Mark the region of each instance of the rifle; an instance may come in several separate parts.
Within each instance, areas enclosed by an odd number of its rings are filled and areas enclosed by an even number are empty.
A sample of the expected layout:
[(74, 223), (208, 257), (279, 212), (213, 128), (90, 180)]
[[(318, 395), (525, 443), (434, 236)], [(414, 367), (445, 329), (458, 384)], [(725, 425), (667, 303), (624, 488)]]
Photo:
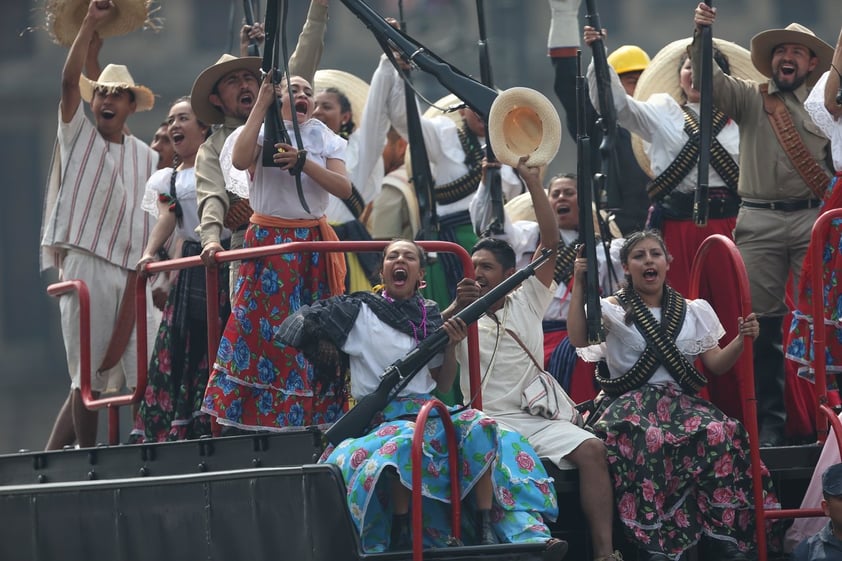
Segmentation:
[[(710, 26), (704, 26), (701, 31), (702, 54), (701, 59), (701, 74), (698, 86), (700, 93), (700, 128), (698, 174), (698, 182), (694, 193), (693, 216), (694, 223), (699, 227), (703, 227), (707, 225), (709, 210), (709, 168), (712, 139), (712, 123), (713, 119), (712, 94), (713, 59), (712, 31)], [(705, 4), (712, 6), (712, 0), (705, 0)]]
[[(487, 166), (485, 172), (485, 181), (488, 185), (493, 218), (486, 232), (491, 235), (501, 235), (504, 231), (504, 209), (500, 171), (497, 166)], [(478, 42), (480, 65), (481, 82), (490, 88), (494, 89), (492, 73), (486, 35), (483, 0), (476, 0), (479, 31), (479, 38)], [(488, 134), (486, 132), (486, 144), (485, 148), (486, 160), (489, 164), (497, 163)]]
[[(604, 177), (604, 190), (607, 208), (620, 208), (622, 199), (619, 180), (619, 166), (616, 153), (617, 135), (617, 118), (611, 86), (611, 77), (603, 39), (598, 39), (591, 44), (593, 61), (597, 87), (597, 92), (600, 108), (600, 116), (597, 121), (602, 133), (602, 138), (599, 148), (601, 159), (601, 170)], [(601, 33), (602, 29), (596, 7), (595, 0), (586, 0), (586, 19), (589, 25)], [(583, 111), (583, 106), (579, 103), (579, 110)]]
[[(410, 157), (412, 162), (412, 175), (410, 179), (416, 193), (418, 201), (420, 220), (420, 226), (416, 238), (420, 240), (438, 240), (438, 228), (434, 185), (419, 113), (414, 90), (409, 87), (405, 87), (405, 98)], [(402, 32), (405, 32), (406, 26), (403, 11), (403, 1), (399, 0), (399, 24)], [(391, 51), (381, 42), (388, 55)], [(405, 81), (409, 82), (408, 74)]]
[[(337, 445), (348, 438), (355, 438), (364, 435), (375, 415), (379, 412), (406, 387), (413, 377), (439, 352), (446, 346), (449, 338), (444, 328), (439, 328), (407, 354), (387, 367), (376, 390), (362, 398), (357, 404), (338, 420), (324, 433), (328, 442)], [(529, 277), (552, 255), (553, 251), (545, 248), (541, 255), (531, 263), (513, 274), (483, 296), (470, 304), (455, 316), (469, 325), (477, 320), (493, 304), (502, 298)]]
[[(255, 22), (252, 4), (252, 0), (243, 0), (243, 6), (245, 22), (249, 26), (253, 26)], [(257, 40), (254, 38), (250, 38), (247, 52), (248, 56), (260, 56)]]
[(366, 25), (380, 43), (390, 49), (398, 52), (420, 69), (433, 75), (441, 85), (461, 99), (487, 121), (492, 103), (497, 96), (496, 91), (478, 82), (436, 55), (423, 45), (403, 32), (394, 28), (381, 16), (361, 0), (341, 0), (344, 5)]
[[(264, 122), (265, 129), (262, 156), (262, 166), (267, 167), (277, 167), (274, 161), (275, 144), (280, 142), (298, 146), (298, 159), (296, 164), (287, 171), (295, 177), (298, 198), (305, 212), (311, 213), (303, 191), (300, 175), (307, 156), (301, 140), (299, 125), (294, 115), (292, 119), (293, 130), (296, 138), (296, 143), (292, 142), (284, 124), (281, 119), (281, 109), (282, 103), (281, 96), (276, 95), (273, 103), (267, 111)], [(285, 35), (282, 38), (284, 54), (284, 60), (280, 55), (280, 47), (278, 39), (281, 34), (281, 29), (285, 27), (287, 16), (287, 0), (267, 0), (265, 23), (266, 27), (265, 50), (261, 66), (261, 71), (264, 76), (271, 74), (273, 85), (277, 86), (280, 82), (283, 73), (277, 68), (282, 64), (284, 68), (287, 57)], [(292, 92), (288, 80), (287, 85), (288, 92)]]
[(594, 188), (594, 179), (601, 182), (605, 177), (601, 174), (591, 175), (590, 161), (591, 147), (587, 130), (586, 107), (588, 103), (586, 89), (585, 78), (581, 73), (581, 50), (578, 55), (578, 70), (576, 80), (577, 108), (577, 193), (579, 209), (579, 226), (580, 238), (584, 245), (584, 255), (587, 261), (586, 286), (586, 320), (588, 344), (592, 345), (604, 341), (599, 298), (598, 267), (596, 253), (596, 243), (593, 212)]

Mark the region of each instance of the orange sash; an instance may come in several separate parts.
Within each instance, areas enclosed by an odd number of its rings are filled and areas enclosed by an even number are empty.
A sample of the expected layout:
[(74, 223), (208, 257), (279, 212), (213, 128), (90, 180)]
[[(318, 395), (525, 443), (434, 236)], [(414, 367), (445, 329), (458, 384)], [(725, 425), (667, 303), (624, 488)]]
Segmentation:
[[(255, 212), (250, 219), (251, 223), (266, 227), (277, 228), (308, 228), (319, 227), (321, 238), (325, 241), (340, 241), (335, 232), (328, 222), (325, 215), (317, 219), (287, 219), (274, 216), (265, 215)], [(327, 268), (328, 284), (332, 296), (342, 295), (345, 291), (346, 263), (344, 254), (340, 252), (330, 252), (325, 255)]]

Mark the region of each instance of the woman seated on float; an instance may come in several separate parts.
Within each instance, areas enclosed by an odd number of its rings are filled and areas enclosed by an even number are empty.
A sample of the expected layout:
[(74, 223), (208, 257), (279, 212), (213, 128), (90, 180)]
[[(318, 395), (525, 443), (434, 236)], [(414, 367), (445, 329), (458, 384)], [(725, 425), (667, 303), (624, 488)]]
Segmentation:
[[(588, 346), (584, 304), (586, 260), (578, 256), (574, 264), (574, 286), (568, 318), (569, 337), (581, 357), (592, 362), (605, 359), (607, 372), (599, 368), (597, 376), (606, 395), (598, 408), (593, 429), (605, 441), (619, 517), (628, 540), (639, 547), (638, 559), (663, 561), (685, 559), (684, 552), (702, 539), (704, 550), (701, 559), (748, 560), (754, 553), (755, 522), (748, 433), (742, 425), (696, 394), (706, 381), (692, 363), (698, 357), (711, 373), (720, 374), (731, 368), (743, 350), (745, 336), (757, 336), (759, 329), (754, 313), (738, 320), (739, 334), (723, 348), (718, 342), (725, 332), (713, 308), (705, 300), (687, 300), (664, 282), (672, 260), (659, 233), (649, 230), (628, 235), (620, 254), (628, 285), (600, 303), (607, 341), (597, 346)], [(763, 482), (767, 509), (776, 506), (766, 468)]]
[[(424, 250), (412, 241), (395, 240), (385, 249), (381, 269), (382, 286), (375, 293), (361, 292), (331, 298), (299, 310), (282, 324), (276, 340), (301, 349), (325, 382), (343, 374), (342, 364), (351, 367), (351, 396), (357, 401), (376, 390), (383, 372), (441, 326), (450, 337), (444, 352), (435, 356), (387, 406), (364, 437), (348, 439), (326, 450), (321, 460), (339, 465), (348, 489), (348, 506), (366, 552), (408, 549), (412, 546), (409, 519), (412, 474), (411, 447), (417, 413), (435, 389), (450, 389), (456, 374), (455, 346), (468, 333), (465, 323), (456, 317), (444, 323), (436, 303), (420, 296), (426, 265)], [(445, 546), (451, 533), (448, 453), (459, 453), (461, 501), (473, 491), (473, 508), (464, 513), (463, 521), (473, 520), (474, 524), (463, 524), (463, 540), (470, 544), (546, 542), (546, 559), (561, 559), (568, 548), (565, 542), (551, 538), (543, 518), (554, 520), (558, 512), (553, 484), (532, 448), (519, 434), (505, 430), (478, 410), (451, 408), (459, 449), (448, 451), (442, 423), (431, 416), (426, 429), (423, 454), (424, 546)]]

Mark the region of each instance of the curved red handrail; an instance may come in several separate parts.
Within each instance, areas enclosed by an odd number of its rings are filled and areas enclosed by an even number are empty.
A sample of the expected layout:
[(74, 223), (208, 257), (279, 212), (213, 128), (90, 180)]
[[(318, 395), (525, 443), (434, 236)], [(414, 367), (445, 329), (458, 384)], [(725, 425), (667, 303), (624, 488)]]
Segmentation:
[[(765, 515), (761, 474), (761, 460), (759, 446), (759, 432), (757, 419), (753, 361), (753, 338), (745, 337), (743, 351), (734, 367), (740, 374), (740, 386), (743, 402), (744, 422), (750, 438), (750, 453), (753, 482), (753, 494), (756, 517), (756, 532), (758, 555), (759, 561), (766, 561), (767, 557), (765, 522)], [(736, 277), (736, 287), (738, 291), (742, 317), (746, 317), (752, 312), (750, 288), (747, 271), (738, 249), (732, 240), (720, 233), (707, 237), (697, 251), (691, 268), (689, 298), (697, 298), (702, 272), (710, 269), (711, 265), (706, 262), (711, 250), (716, 247), (722, 248), (731, 268), (723, 267), (722, 263), (716, 263), (716, 271), (732, 270)]]
[(412, 463), (412, 517), (413, 539), (413, 561), (423, 561), (422, 478), (423, 447), (426, 422), (432, 409), (436, 409), (442, 421), (446, 436), (449, 454), (448, 459), (450, 475), (451, 520), (453, 537), (457, 540), (461, 538), (461, 496), (459, 480), (460, 469), (459, 452), (454, 427), (447, 408), (440, 400), (433, 399), (423, 405), (417, 416), (413, 438), (411, 459)]

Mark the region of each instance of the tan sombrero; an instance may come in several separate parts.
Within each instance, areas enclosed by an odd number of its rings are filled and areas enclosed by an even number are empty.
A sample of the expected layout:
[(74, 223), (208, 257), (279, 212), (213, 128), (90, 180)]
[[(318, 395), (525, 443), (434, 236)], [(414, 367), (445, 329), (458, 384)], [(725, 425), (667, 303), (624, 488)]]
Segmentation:
[(239, 70), (247, 70), (258, 76), (262, 60), (258, 57), (237, 57), (224, 53), (214, 64), (201, 72), (194, 82), (191, 92), (191, 106), (196, 116), (206, 124), (219, 124), (224, 122), (225, 117), (221, 110), (210, 102), (209, 97), (218, 81), (227, 74)]
[(550, 162), (556, 156), (561, 140), (561, 124), (558, 112), (546, 96), (533, 89), (521, 87), (512, 87), (499, 94), (492, 104), (489, 114), (487, 130), (489, 139), (498, 160), (513, 167), (518, 165), (520, 157), (529, 156), (527, 163), (531, 166), (542, 166)]
[(459, 110), (466, 105), (462, 100), (455, 95), (451, 93), (439, 99), (423, 113), (423, 117), (428, 118), (434, 118), (440, 116), (446, 116), (457, 124), (458, 127), (461, 127), (463, 120)]
[(130, 90), (134, 93), (137, 112), (150, 110), (154, 105), (154, 94), (149, 88), (135, 83), (126, 66), (113, 64), (108, 64), (102, 71), (97, 80), (91, 80), (84, 76), (80, 77), (79, 84), (81, 96), (87, 102), (91, 102), (95, 89), (104, 88), (110, 92), (117, 90)]
[(806, 78), (807, 87), (814, 85), (821, 75), (830, 68), (834, 50), (831, 46), (820, 39), (809, 29), (797, 23), (791, 23), (786, 28), (769, 30), (756, 34), (751, 41), (751, 59), (756, 69), (768, 79), (772, 76), (771, 60), (773, 50), (779, 45), (787, 43), (799, 44), (807, 47), (818, 57), (818, 63), (815, 69)]
[(350, 73), (344, 71), (332, 69), (322, 69), (315, 72), (313, 88), (316, 92), (332, 87), (343, 93), (348, 99), (351, 105), (353, 123), (354, 122), (358, 127), (362, 120), (369, 89), (369, 84), (360, 78)]
[[(90, 2), (86, 0), (48, 0), (45, 6), (46, 28), (54, 42), (66, 47), (70, 47), (75, 39), (88, 10)], [(157, 29), (158, 25), (150, 18), (150, 10), (151, 0), (111, 0), (111, 14), (97, 26), (97, 33), (103, 38), (123, 35), (140, 28), (145, 27)]]
[[(647, 69), (642, 73), (634, 94), (634, 99), (646, 101), (655, 93), (668, 93), (679, 103), (683, 103), (682, 94), (679, 79), (679, 62), (693, 39), (685, 38), (670, 43), (660, 50), (651, 61)], [(735, 43), (714, 38), (714, 44), (728, 59), (731, 76), (758, 82), (766, 82), (765, 77), (754, 67), (749, 51)], [(648, 157), (645, 152), (642, 140), (636, 135), (632, 135), (632, 143), (634, 154), (639, 165), (650, 177), (654, 177)]]

